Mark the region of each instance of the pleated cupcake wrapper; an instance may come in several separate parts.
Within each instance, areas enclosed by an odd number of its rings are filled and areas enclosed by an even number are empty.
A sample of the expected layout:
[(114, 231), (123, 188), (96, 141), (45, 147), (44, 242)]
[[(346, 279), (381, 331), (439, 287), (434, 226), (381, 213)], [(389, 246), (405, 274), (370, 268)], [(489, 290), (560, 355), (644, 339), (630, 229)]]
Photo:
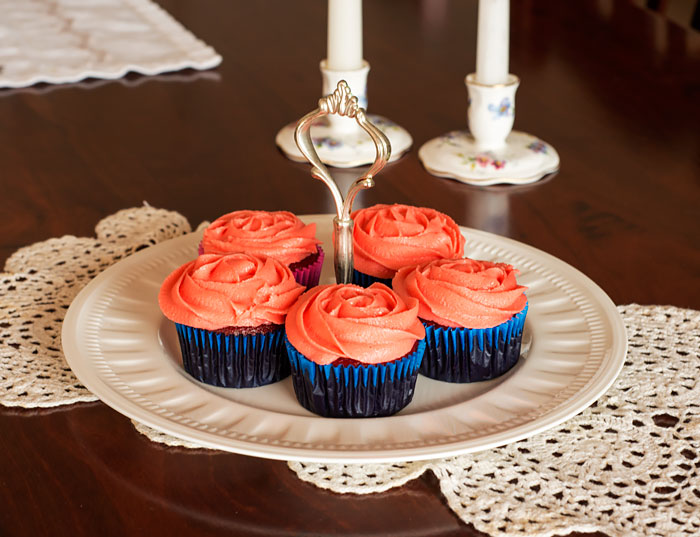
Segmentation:
[[(318, 247), (318, 258), (311, 264), (302, 268), (292, 270), (296, 282), (309, 288), (317, 286), (319, 282), (324, 259), (324, 252), (320, 245)], [(198, 255), (203, 255), (204, 251), (201, 241), (198, 246)]]
[(291, 343), (285, 338), (292, 371), (292, 377), (295, 393), (300, 404), (309, 410), (321, 416), (343, 418), (353, 418), (387, 416), (396, 413), (410, 403), (414, 394), (416, 379), (425, 348), (425, 340), (419, 341), (415, 351), (398, 360), (383, 364), (356, 365), (320, 365), (313, 362), (297, 351)]
[(269, 384), (287, 377), (291, 373), (284, 343), (284, 328), (281, 324), (275, 331), (251, 335), (229, 335), (207, 330), (194, 328), (176, 323), (178, 336), (182, 353), (184, 369), (198, 381), (217, 386), (235, 388), (255, 387)]
[(324, 252), (320, 245), (318, 247), (318, 258), (311, 264), (302, 268), (292, 270), (295, 280), (301, 285), (303, 285), (309, 288), (317, 286), (319, 282), (324, 259)]
[(370, 286), (371, 284), (376, 282), (385, 284), (390, 288), (392, 288), (392, 278), (386, 279), (381, 278), (369, 275), (361, 272), (353, 268), (353, 278), (352, 283), (366, 288)]
[(428, 377), (446, 382), (461, 383), (475, 382), (495, 378), (503, 374), (513, 367), (519, 358), (524, 324), (528, 308), (527, 303), (525, 308), (509, 320), (493, 328), (478, 329), (439, 327), (425, 323), (426, 333), (426, 349), (424, 358), (419, 372)]

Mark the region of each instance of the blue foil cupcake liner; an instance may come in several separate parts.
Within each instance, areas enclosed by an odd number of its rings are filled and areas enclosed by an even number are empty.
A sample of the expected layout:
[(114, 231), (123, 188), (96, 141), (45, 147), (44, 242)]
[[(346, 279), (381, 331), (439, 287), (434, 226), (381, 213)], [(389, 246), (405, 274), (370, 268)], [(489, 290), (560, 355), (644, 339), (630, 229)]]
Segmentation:
[(182, 354), (184, 369), (194, 378), (202, 382), (220, 387), (239, 388), (255, 387), (270, 384), (286, 377), (291, 374), (284, 344), (284, 325), (272, 331), (246, 335), (237, 335), (194, 328), (175, 322)]
[(360, 272), (354, 268), (353, 270), (352, 283), (366, 288), (370, 286), (371, 284), (376, 282), (385, 284), (390, 288), (392, 288), (392, 278), (384, 279), (373, 276)]
[(313, 362), (297, 351), (285, 337), (292, 373), (293, 384), (296, 396), (301, 405), (312, 412), (325, 417), (348, 418), (355, 418), (389, 416), (397, 412), (410, 403), (414, 394), (416, 380), (425, 349), (425, 340), (418, 341), (416, 350), (402, 358), (384, 364), (364, 365), (320, 365)]
[(524, 324), (528, 308), (527, 303), (525, 308), (509, 320), (492, 328), (476, 329), (446, 327), (424, 322), (426, 330), (426, 351), (420, 370), (421, 374), (437, 380), (456, 383), (466, 383), (492, 379), (502, 375), (514, 366), (520, 355), (521, 343)]

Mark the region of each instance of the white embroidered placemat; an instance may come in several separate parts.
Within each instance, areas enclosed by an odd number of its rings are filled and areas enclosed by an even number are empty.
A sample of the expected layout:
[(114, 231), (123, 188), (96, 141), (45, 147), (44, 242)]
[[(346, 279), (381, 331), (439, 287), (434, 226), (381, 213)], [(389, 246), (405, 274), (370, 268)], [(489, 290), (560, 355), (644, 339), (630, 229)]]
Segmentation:
[[(368, 494), (389, 490), (432, 470), (437, 477), (448, 505), (462, 520), (495, 537), (530, 536), (544, 537), (574, 531), (602, 531), (611, 536), (635, 537), (700, 535), (700, 384), (697, 380), (700, 363), (700, 312), (668, 306), (619, 306), (630, 339), (626, 364), (614, 385), (597, 403), (559, 427), (514, 444), (479, 453), (443, 459), (410, 463), (358, 465), (287, 463), (301, 479), (338, 493)], [(60, 325), (71, 300), (90, 279), (116, 261), (144, 247), (192, 231), (184, 217), (174, 212), (145, 207), (121, 211), (97, 224), (95, 238), (59, 237), (21, 249), (10, 257), (0, 278), (0, 404), (7, 406), (44, 407), (96, 400), (71, 373), (61, 353)], [(155, 442), (191, 448), (200, 447), (135, 423), (137, 430)]]
[(28, 86), (39, 82), (58, 83), (74, 82), (90, 77), (111, 79), (120, 78), (130, 71), (150, 75), (187, 68), (206, 69), (214, 67), (221, 62), (221, 57), (211, 48), (196, 38), (156, 4), (148, 0), (0, 0), (0, 87), (12, 88)]

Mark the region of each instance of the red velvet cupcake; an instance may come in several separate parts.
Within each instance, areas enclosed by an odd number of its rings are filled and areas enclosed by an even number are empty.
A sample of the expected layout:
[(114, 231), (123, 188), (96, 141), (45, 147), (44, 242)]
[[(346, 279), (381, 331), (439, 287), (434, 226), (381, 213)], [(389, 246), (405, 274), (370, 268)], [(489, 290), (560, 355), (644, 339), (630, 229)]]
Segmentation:
[(291, 212), (283, 211), (272, 212), (252, 210), (240, 210), (221, 216), (209, 225), (204, 233), (199, 252), (209, 254), (245, 253), (273, 257), (289, 267), (299, 283), (307, 287), (318, 285), (324, 256), (320, 243), (315, 237), (315, 224), (305, 224)]
[(307, 409), (322, 416), (348, 418), (386, 416), (397, 412), (411, 401), (420, 364), (423, 355), (425, 330), (417, 316), (418, 307), (415, 298), (405, 302), (386, 286), (376, 282), (367, 289), (354, 285), (323, 285), (307, 291), (290, 310), (286, 320), (287, 348), (292, 370), (292, 378), (297, 399)]
[(219, 255), (205, 254), (173, 271), (162, 284), (159, 296), (159, 305), (165, 316), (176, 324), (185, 371), (199, 381), (218, 386), (237, 388), (259, 386), (275, 382), (289, 375), (289, 366), (284, 345), (284, 323), (287, 312), (304, 290), (295, 280), (289, 268), (272, 258), (242, 254)]
[(405, 300), (416, 299), (419, 304), (418, 316), (426, 327), (426, 351), (421, 370), (424, 375), (442, 381), (463, 383), (490, 379), (499, 376), (514, 366), (519, 357), (524, 323), (528, 307), (524, 287), (517, 284), (516, 277), (518, 271), (508, 264), (462, 258), (438, 260), (399, 270), (393, 280), (394, 291)]
[(380, 204), (353, 212), (354, 273), (352, 282), (366, 287), (376, 281), (391, 286), (391, 280), (400, 268), (443, 258), (457, 258), (463, 255), (465, 239), (456, 223), (448, 216), (433, 209), (396, 204), (392, 205), (384, 205)]

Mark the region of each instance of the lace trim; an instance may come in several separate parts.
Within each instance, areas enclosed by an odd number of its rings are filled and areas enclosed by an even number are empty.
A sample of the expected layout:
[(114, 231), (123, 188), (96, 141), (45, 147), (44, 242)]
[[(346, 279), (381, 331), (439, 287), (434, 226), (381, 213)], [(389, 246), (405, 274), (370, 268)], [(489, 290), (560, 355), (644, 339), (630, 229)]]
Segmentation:
[(191, 231), (191, 227), (185, 218), (178, 213), (150, 207), (123, 210), (99, 222), (96, 228), (96, 238), (81, 238), (70, 236), (50, 239), (18, 250), (5, 263), (5, 272), (0, 274), (0, 405), (19, 407), (51, 407), (85, 401), (98, 400), (76, 378), (63, 357), (61, 342), (61, 325), (66, 312), (72, 300), (91, 279), (113, 263), (143, 248)]

